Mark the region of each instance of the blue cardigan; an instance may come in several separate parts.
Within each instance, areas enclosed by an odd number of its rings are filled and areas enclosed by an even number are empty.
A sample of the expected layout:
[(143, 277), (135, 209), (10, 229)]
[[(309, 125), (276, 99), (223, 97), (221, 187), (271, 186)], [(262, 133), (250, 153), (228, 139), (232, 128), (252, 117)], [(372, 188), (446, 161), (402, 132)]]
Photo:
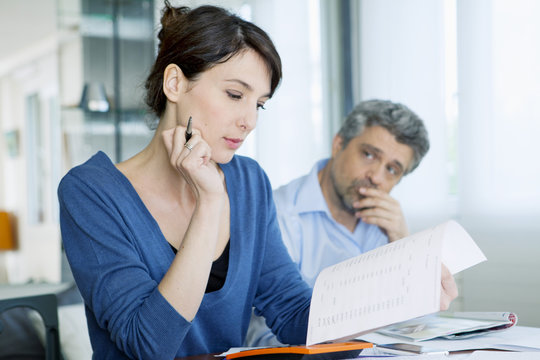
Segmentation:
[(104, 153), (99, 152), (85, 163), (72, 169), (61, 181), (59, 191), (61, 232), (66, 253), (77, 284), (85, 301), (87, 321), (95, 359), (170, 359), (183, 356), (220, 352), (243, 344), (253, 305), (257, 314), (264, 316), (269, 326), (282, 342), (294, 344), (305, 343), (311, 290), (303, 281), (282, 242), (269, 182), (264, 172), (255, 161), (245, 157), (235, 156), (229, 163), (222, 165), (230, 201), (230, 255), (228, 272), (224, 286), (218, 291), (205, 294), (199, 310), (192, 322), (187, 321), (168, 303), (156, 287), (173, 261), (174, 254), (156, 222), (143, 203), (127, 178), (121, 173)]

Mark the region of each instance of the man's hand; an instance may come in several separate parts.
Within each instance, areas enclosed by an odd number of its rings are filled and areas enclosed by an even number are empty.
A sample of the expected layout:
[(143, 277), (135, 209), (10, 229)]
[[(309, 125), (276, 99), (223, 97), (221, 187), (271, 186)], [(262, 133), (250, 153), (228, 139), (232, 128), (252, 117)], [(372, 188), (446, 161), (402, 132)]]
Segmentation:
[(363, 222), (379, 226), (386, 234), (390, 242), (400, 239), (409, 235), (407, 225), (399, 202), (384, 191), (373, 188), (360, 188), (359, 193), (365, 197), (353, 204), (354, 208), (358, 209), (355, 214), (356, 217), (361, 219)]
[(448, 309), (450, 304), (452, 300), (456, 298), (458, 294), (457, 286), (454, 279), (452, 275), (446, 266), (442, 263), (441, 280), (441, 286), (440, 309), (442, 311)]

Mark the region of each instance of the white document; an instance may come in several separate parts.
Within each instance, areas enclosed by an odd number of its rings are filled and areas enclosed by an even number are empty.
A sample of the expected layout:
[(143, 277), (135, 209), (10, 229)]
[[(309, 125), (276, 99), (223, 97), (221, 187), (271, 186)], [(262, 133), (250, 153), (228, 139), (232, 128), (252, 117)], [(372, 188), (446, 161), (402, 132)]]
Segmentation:
[[(480, 336), (461, 340), (459, 339), (448, 340), (439, 338), (431, 340), (422, 341), (421, 344), (428, 347), (445, 349), (451, 352), (484, 349), (494, 349), (516, 351), (525, 351), (529, 352), (538, 351), (540, 354), (540, 328), (536, 328), (519, 326), (515, 326), (504, 331), (490, 333)], [(416, 343), (412, 341), (405, 341), (402, 339), (381, 334), (376, 331), (371, 333), (362, 335), (359, 339), (376, 344), (395, 343), (403, 342), (412, 344)]]
[(474, 242), (462, 227), (453, 220), (434, 227), (324, 269), (319, 275), (314, 286), (308, 325), (307, 345), (328, 341), (349, 339), (374, 329), (438, 311), (440, 307), (440, 296), (441, 262), (447, 265), (452, 274), (474, 265), (486, 259)]
[(445, 265), (453, 275), (463, 270), (479, 263), (487, 260), (485, 256), (464, 228), (455, 221), (451, 220), (438, 226), (444, 226), (442, 250), (442, 258)]

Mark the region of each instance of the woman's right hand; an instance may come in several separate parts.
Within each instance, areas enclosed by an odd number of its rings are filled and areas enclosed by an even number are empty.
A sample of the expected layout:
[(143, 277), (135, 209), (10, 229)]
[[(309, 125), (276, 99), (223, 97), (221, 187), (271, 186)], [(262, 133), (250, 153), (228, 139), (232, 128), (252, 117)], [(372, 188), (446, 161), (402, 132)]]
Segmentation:
[(188, 321), (193, 321), (204, 296), (206, 286), (220, 233), (221, 218), (226, 202), (225, 182), (222, 173), (215, 162), (211, 160), (212, 153), (209, 145), (201, 136), (199, 130), (193, 129), (192, 136), (188, 142), (190, 149), (185, 146), (185, 127), (178, 126), (161, 133), (171, 166), (186, 180), (196, 199), (196, 206), (186, 231), (182, 238), (176, 255), (167, 272), (162, 279), (158, 287), (160, 292), (175, 309)]
[[(200, 133), (197, 129), (192, 129), (192, 136), (186, 144), (185, 135), (186, 128), (181, 126), (176, 127), (163, 131), (162, 135), (167, 152), (168, 152), (170, 164), (182, 175), (191, 187), (197, 200), (205, 196), (223, 196), (225, 193), (224, 181), (218, 169), (218, 165), (211, 159), (211, 148), (202, 137)], [(191, 150), (185, 146), (187, 143)]]

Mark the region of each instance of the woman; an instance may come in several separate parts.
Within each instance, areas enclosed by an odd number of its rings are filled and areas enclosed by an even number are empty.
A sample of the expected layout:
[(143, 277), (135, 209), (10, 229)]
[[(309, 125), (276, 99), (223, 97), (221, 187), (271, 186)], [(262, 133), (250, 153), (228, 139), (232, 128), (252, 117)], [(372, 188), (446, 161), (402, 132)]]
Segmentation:
[[(160, 119), (154, 137), (146, 148), (132, 158), (115, 165), (100, 151), (84, 164), (73, 169), (65, 176), (59, 187), (62, 237), (70, 265), (85, 302), (88, 326), (95, 359), (119, 359), (123, 358), (164, 359), (196, 354), (220, 352), (243, 343), (253, 305), (283, 343), (305, 343), (311, 290), (303, 281), (282, 244), (268, 179), (255, 160), (233, 155), (255, 126), (258, 111), (273, 94), (281, 78), (281, 62), (272, 42), (264, 31), (220, 8), (209, 6), (192, 9), (171, 7), (167, 1), (162, 17), (159, 54), (146, 83), (148, 104)], [(193, 122), (192, 134), (187, 142), (186, 128), (189, 117)]]

